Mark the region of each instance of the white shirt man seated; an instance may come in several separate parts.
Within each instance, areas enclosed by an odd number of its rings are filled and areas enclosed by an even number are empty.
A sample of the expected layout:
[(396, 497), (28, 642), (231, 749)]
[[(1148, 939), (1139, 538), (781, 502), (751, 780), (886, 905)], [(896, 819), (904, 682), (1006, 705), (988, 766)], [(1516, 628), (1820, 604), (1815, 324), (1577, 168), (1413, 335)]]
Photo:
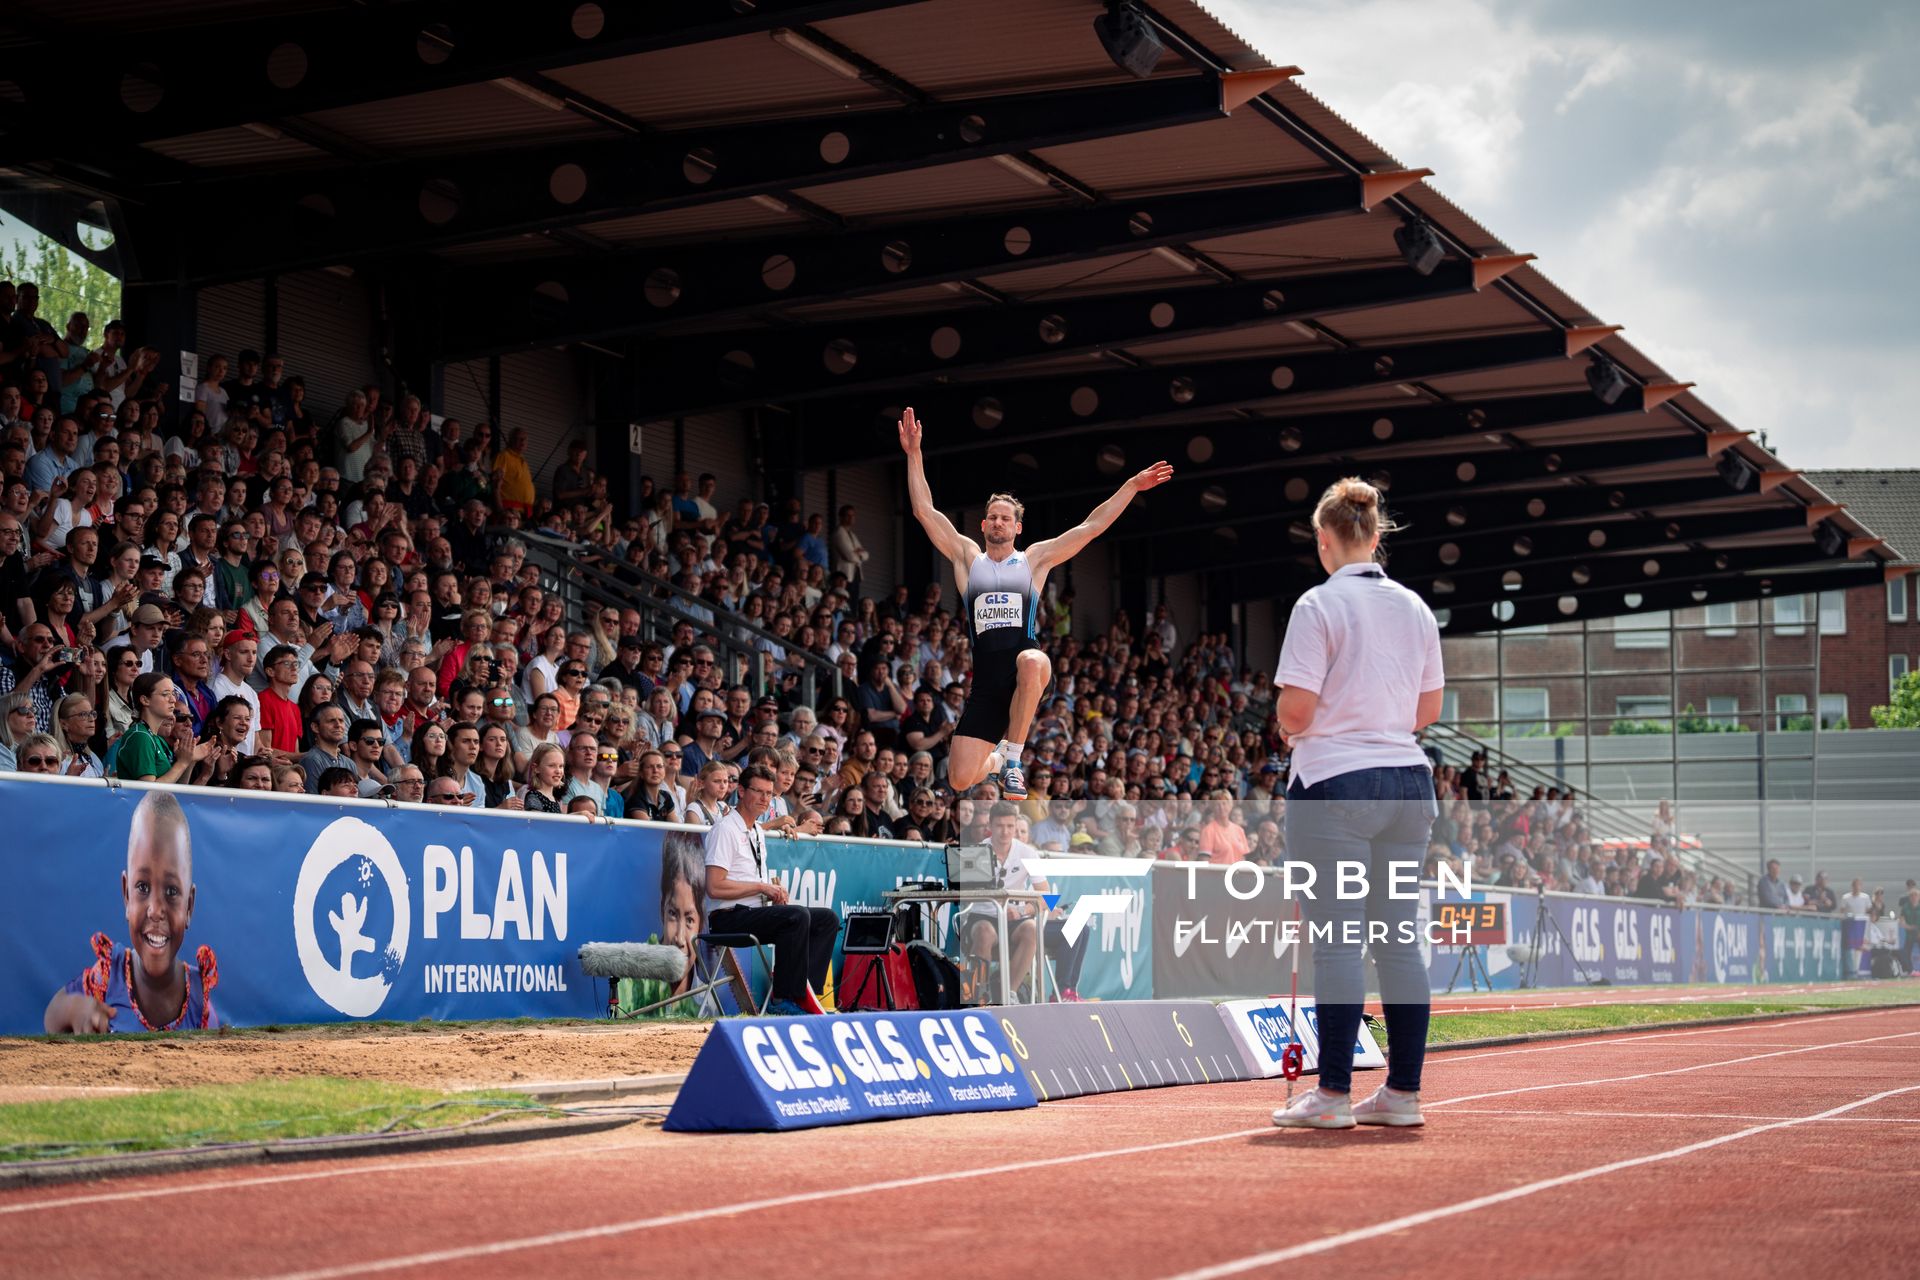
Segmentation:
[(775, 797), (778, 783), (772, 770), (751, 764), (740, 776), (737, 806), (716, 821), (705, 836), (706, 912), (711, 933), (746, 933), (773, 947), (775, 958), (768, 1014), (794, 1015), (818, 1010), (813, 993), (824, 986), (840, 921), (832, 909), (803, 907), (790, 902), (786, 890), (771, 880), (766, 859), (766, 836), (757, 825)]

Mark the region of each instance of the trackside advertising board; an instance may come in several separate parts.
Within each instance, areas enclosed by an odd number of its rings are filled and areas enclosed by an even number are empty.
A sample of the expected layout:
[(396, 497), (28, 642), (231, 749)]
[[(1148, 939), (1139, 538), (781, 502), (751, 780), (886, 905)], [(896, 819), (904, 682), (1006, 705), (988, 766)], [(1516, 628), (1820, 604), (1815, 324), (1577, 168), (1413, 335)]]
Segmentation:
[(1255, 1078), (1211, 1003), (1203, 1001), (1117, 1001), (1094, 1003), (1056, 1003), (1010, 1006), (992, 1010), (1006, 1035), (1016, 1063), (1041, 1101), (1178, 1084), (1199, 1084)]
[(765, 1019), (726, 1019), (715, 1024), (677, 1096), (664, 1127), (676, 1132), (788, 1130), (913, 1116), (1030, 1108), (1037, 1104), (997, 1019), (986, 1011), (876, 1013)]
[[(1229, 1000), (1218, 1005), (1219, 1014), (1241, 1047), (1250, 1065), (1261, 1076), (1273, 1078), (1283, 1075), (1282, 1056), (1291, 1039), (1297, 1038), (1303, 1047), (1303, 1072), (1312, 1073), (1318, 1070), (1320, 1042), (1317, 1012), (1312, 998), (1271, 997), (1263, 1000)], [(1353, 1065), (1356, 1070), (1386, 1067), (1385, 1057), (1363, 1021), (1357, 1033)], [(1297, 1021), (1288, 1015), (1297, 1011)]]
[[(702, 833), (640, 824), (407, 805), (10, 777), (0, 778), (0, 806), (9, 828), (0, 855), (18, 909), (0, 940), (0, 955), (12, 979), (0, 993), (0, 1034), (39, 1034), (51, 999), (100, 964), (91, 939), (101, 934), (110, 948), (106, 978), (114, 1031), (176, 1025), (175, 1010), (143, 1010), (125, 996), (127, 959), (160, 974), (186, 965), (199, 1027), (200, 945), (216, 955), (212, 1025), (432, 1018), (591, 1017), (605, 1013), (607, 987), (580, 972), (575, 954), (584, 940), (656, 941), (684, 946), (701, 927)], [(925, 851), (769, 839), (769, 856), (799, 900), (845, 908), (928, 868)], [(176, 885), (163, 919), (148, 922), (138, 901), (145, 866), (157, 893)]]

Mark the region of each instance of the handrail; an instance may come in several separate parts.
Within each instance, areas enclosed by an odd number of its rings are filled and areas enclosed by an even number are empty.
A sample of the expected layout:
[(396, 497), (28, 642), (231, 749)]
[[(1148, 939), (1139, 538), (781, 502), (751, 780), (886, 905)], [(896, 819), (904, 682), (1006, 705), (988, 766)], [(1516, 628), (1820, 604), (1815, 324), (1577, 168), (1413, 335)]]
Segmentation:
[[(640, 581), (633, 583), (581, 558), (583, 544), (535, 531), (491, 527), (488, 533), (514, 538), (541, 554), (553, 591), (565, 602), (569, 623), (590, 630), (585, 611), (589, 597), (597, 604), (636, 608), (641, 613), (644, 639), (666, 644), (674, 625), (684, 621), (704, 637), (710, 637), (726, 659), (730, 683), (745, 683), (757, 697), (770, 691), (763, 651), (753, 643), (762, 640), (786, 650), (790, 662), (797, 660), (802, 683), (798, 695), (811, 705), (819, 701), (824, 691), (842, 695), (844, 682), (837, 666), (741, 616), (632, 566), (621, 567)], [(668, 621), (664, 631), (659, 625), (663, 616)]]
[[(1543, 766), (1523, 761), (1449, 724), (1437, 723), (1427, 729), (1428, 740), (1441, 752), (1446, 763), (1464, 766), (1475, 752), (1485, 753), (1489, 763), (1532, 785), (1555, 787), (1572, 792), (1586, 813), (1588, 828), (1594, 835), (1605, 838), (1639, 839), (1648, 836), (1645, 824), (1630, 812), (1587, 791), (1576, 788)], [(1703, 846), (1695, 852), (1693, 871), (1726, 877), (1751, 892), (1752, 871), (1738, 861)], [(1458, 759), (1447, 759), (1443, 744), (1452, 746), (1461, 753)], [(1685, 852), (1676, 846), (1668, 851), (1685, 863)]]

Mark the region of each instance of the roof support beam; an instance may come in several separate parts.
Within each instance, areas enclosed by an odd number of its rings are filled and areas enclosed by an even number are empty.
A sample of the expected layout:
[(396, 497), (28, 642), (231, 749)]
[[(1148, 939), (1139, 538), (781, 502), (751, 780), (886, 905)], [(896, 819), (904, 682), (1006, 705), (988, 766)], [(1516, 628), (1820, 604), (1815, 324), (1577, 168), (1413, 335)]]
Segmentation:
[[(699, 319), (742, 315), (797, 303), (875, 295), (1025, 267), (1151, 250), (1155, 246), (1364, 213), (1368, 207), (1362, 179), (1340, 176), (1086, 206), (1048, 206), (884, 226), (828, 235), (784, 234), (745, 240), (644, 247), (608, 260), (559, 259), (468, 267), (449, 273), (445, 284), (443, 360), (619, 334), (641, 334)], [(634, 414), (650, 416), (644, 403)]]
[[(10, 58), (7, 77), (19, 87), (16, 101), (0, 104), (0, 164), (51, 158), (79, 159), (93, 138), (133, 144), (442, 89), (912, 4), (918, 0), (676, 0), (673, 4), (581, 4), (576, 0), (417, 0), (404, 4), (337, 7), (318, 12), (193, 23), (86, 43), (89, 80), (98, 90), (75, 95), (68, 62), (53, 50)], [(220, 50), (218, 73), (210, 73), (207, 50)], [(43, 127), (53, 117), (63, 121), (58, 131)]]
[[(195, 194), (208, 216), (196, 219), (182, 268), (197, 275), (225, 277), (348, 261), (374, 254), (478, 240), (928, 167), (1225, 117), (1229, 83), (1200, 75), (901, 108), (897, 107), (607, 139), (586, 139), (301, 173), (266, 181), (250, 178), (205, 184)], [(1285, 78), (1286, 70), (1263, 73), (1271, 84)]]
[[(1529, 450), (1471, 455), (1476, 472), (1502, 472), (1495, 479), (1535, 478), (1540, 484), (1504, 492), (1463, 489), (1456, 462), (1446, 458), (1395, 459), (1387, 512), (1407, 530), (1388, 540), (1389, 548), (1501, 529), (1520, 531), (1617, 513), (1711, 502), (1716, 498), (1737, 496), (1709, 474), (1617, 487), (1569, 483), (1566, 475), (1544, 469), (1551, 458), (1567, 458), (1568, 450)], [(1361, 468), (1338, 463), (1278, 474), (1215, 478), (1204, 488), (1175, 489), (1181, 477), (1135, 503), (1108, 537), (1115, 540), (1151, 539), (1166, 563), (1205, 562), (1220, 556), (1230, 563), (1254, 558), (1253, 548), (1282, 548), (1293, 524), (1304, 525), (1326, 485)], [(1584, 465), (1567, 471), (1592, 476), (1610, 466), (1629, 469), (1702, 458), (1699, 436), (1685, 435), (1581, 448), (1597, 455), (1578, 459)], [(1032, 491), (1013, 488), (1023, 499)]]
[[(976, 306), (859, 321), (822, 322), (799, 329), (751, 329), (650, 342), (641, 356), (652, 414), (691, 412), (763, 400), (794, 401), (937, 376), (968, 376), (1028, 361), (1254, 326), (1303, 320), (1473, 292), (1483, 286), (1488, 274), (1521, 257), (1479, 260), (1447, 260), (1425, 278), (1402, 266), (1328, 272), (1214, 287), (1160, 288), (1071, 299), (1052, 299), (991, 308)], [(751, 361), (751, 374), (741, 378), (739, 352)]]
[(1876, 565), (1851, 565), (1813, 571), (1774, 574), (1756, 573), (1691, 582), (1653, 585), (1630, 591), (1611, 589), (1577, 592), (1566, 596), (1491, 602), (1468, 606), (1439, 602), (1443, 635), (1453, 635), (1615, 616), (1652, 610), (1680, 610), (1714, 604), (1796, 596), (1801, 594), (1879, 585), (1884, 575)]
[(1043, 432), (1054, 423), (1077, 427), (1227, 409), (1309, 393), (1393, 386), (1404, 382), (1565, 359), (1590, 345), (1595, 329), (1541, 329), (1503, 336), (1404, 343), (1340, 350), (1320, 349), (1174, 365), (1047, 376), (891, 394), (878, 392), (809, 402), (805, 411), (810, 422), (834, 425), (835, 431), (810, 433), (821, 445), (807, 465), (829, 465), (889, 452), (898, 407), (909, 402), (933, 428), (987, 446), (996, 431)]
[(1688, 544), (1694, 545), (1752, 535), (1807, 530), (1800, 507), (1780, 506), (1756, 510), (1722, 513), (1705, 512), (1669, 518), (1626, 519), (1550, 525), (1534, 531), (1484, 534), (1389, 547), (1388, 562), (1396, 579), (1410, 583), (1457, 575), (1457, 569), (1496, 564), (1529, 576), (1534, 567), (1589, 562), (1595, 557)]
[[(989, 446), (974, 433), (965, 445), (947, 446), (935, 440), (927, 455), (939, 458), (942, 478), (961, 487), (1013, 487), (1024, 497), (1043, 493), (1060, 498), (1104, 498), (1118, 478), (1160, 457), (1174, 460), (1178, 469), (1166, 492), (1198, 492), (1205, 486), (1248, 475), (1293, 472), (1329, 458), (1355, 458), (1408, 445), (1502, 438), (1512, 432), (1609, 418), (1642, 411), (1632, 393), (1608, 406), (1584, 390), (1575, 392), (1442, 404), (1412, 402), (1385, 409), (1347, 410), (1278, 418), (1231, 418), (1141, 426), (1125, 423), (992, 438)], [(1211, 452), (1204, 465), (1182, 466), (1189, 446), (1203, 439)], [(1014, 457), (1031, 460), (1031, 465), (1008, 463)], [(1102, 453), (1113, 463), (1106, 470), (1100, 466)]]

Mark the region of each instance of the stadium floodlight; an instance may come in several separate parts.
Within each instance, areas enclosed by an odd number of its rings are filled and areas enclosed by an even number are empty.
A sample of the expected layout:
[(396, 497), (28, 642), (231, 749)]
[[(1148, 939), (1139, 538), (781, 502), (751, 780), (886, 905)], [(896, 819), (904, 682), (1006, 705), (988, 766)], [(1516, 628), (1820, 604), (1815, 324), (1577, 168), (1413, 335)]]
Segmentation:
[(1107, 54), (1119, 68), (1138, 78), (1144, 79), (1151, 76), (1165, 50), (1157, 34), (1140, 9), (1131, 3), (1117, 2), (1110, 4), (1107, 11), (1094, 19), (1094, 30)]
[(1759, 469), (1735, 449), (1727, 449), (1716, 465), (1716, 471), (1728, 487), (1738, 492), (1748, 490), (1759, 477)]
[(857, 80), (863, 77), (862, 69), (809, 37), (806, 33), (790, 28), (780, 27), (772, 30), (770, 36), (773, 41), (817, 65), (845, 78)]
[(1625, 394), (1632, 384), (1626, 374), (1615, 362), (1604, 355), (1595, 353), (1586, 371), (1586, 379), (1593, 393), (1603, 404), (1613, 405)]
[(1395, 242), (1409, 266), (1420, 276), (1429, 276), (1446, 257), (1446, 247), (1434, 229), (1427, 221), (1415, 219), (1402, 224), (1394, 233)]

